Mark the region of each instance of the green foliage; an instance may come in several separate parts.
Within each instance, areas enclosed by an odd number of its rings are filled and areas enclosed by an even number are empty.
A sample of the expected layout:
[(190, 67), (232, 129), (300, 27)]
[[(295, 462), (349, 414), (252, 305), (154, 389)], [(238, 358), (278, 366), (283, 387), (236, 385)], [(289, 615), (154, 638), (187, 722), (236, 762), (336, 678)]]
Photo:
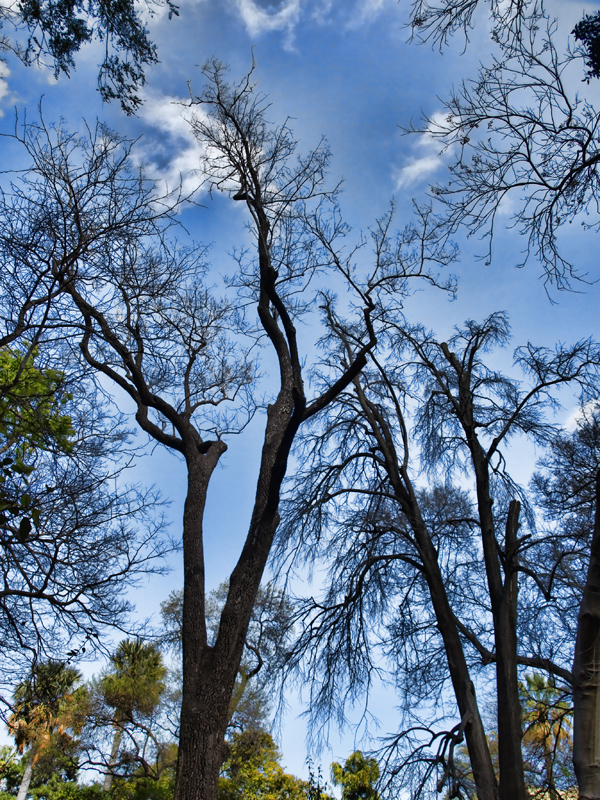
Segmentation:
[(219, 780), (218, 800), (293, 800), (307, 800), (309, 786), (306, 782), (284, 772), (279, 763), (280, 753), (271, 736), (264, 731), (249, 730), (239, 733), (234, 733), (228, 745), (228, 754), (222, 768), (222, 775)]
[[(75, 55), (84, 44), (101, 38), (105, 43), (105, 57), (98, 74), (98, 89), (104, 101), (119, 99), (124, 112), (131, 114), (140, 106), (141, 100), (136, 92), (145, 82), (145, 67), (158, 62), (156, 46), (151, 42), (134, 0), (22, 0), (18, 5), (18, 16), (12, 19), (15, 23), (28, 29), (27, 45), (24, 50), (4, 39), (4, 48), (14, 50), (26, 64), (41, 62), (49, 56), (53, 64), (55, 76), (63, 73), (68, 76), (75, 67)], [(179, 13), (178, 8), (171, 0), (166, 0), (170, 17)]]
[(143, 776), (139, 777), (115, 778), (111, 786), (110, 795), (111, 800), (172, 800), (175, 788), (175, 768), (173, 767), (161, 773), (160, 777), (156, 779)]
[(346, 761), (343, 767), (335, 761), (331, 766), (333, 784), (342, 787), (342, 800), (379, 800), (379, 794), (374, 785), (379, 778), (380, 772), (377, 762), (372, 758), (366, 758), (361, 751), (354, 751)]
[(8, 722), (9, 731), (14, 738), (18, 752), (22, 754), (25, 748), (35, 746), (37, 758), (47, 748), (71, 742), (72, 734), (78, 733), (84, 725), (87, 705), (87, 690), (84, 686), (74, 687), (81, 679), (80, 672), (62, 662), (50, 660), (33, 665), (29, 676), (17, 686), (14, 692), (13, 712)]
[(23, 760), (18, 758), (17, 749), (7, 746), (1, 746), (0, 751), (0, 800), (6, 800), (6, 798), (12, 798), (16, 794), (22, 779), (25, 766)]
[(585, 63), (588, 70), (586, 77), (589, 84), (590, 78), (600, 78), (600, 11), (593, 14), (584, 14), (583, 18), (575, 27), (572, 32), (576, 40), (581, 41), (586, 53)]
[(575, 777), (572, 764), (572, 723), (573, 709), (571, 703), (571, 692), (569, 688), (557, 686), (555, 680), (539, 673), (525, 675), (525, 682), (520, 682), (519, 686), (523, 715), (523, 743), (525, 762), (526, 781), (531, 790), (549, 791), (551, 800), (556, 800), (556, 789), (566, 789), (575, 786)]
[(30, 789), (29, 794), (37, 800), (111, 800), (110, 795), (104, 792), (98, 784), (86, 785), (79, 785), (75, 780), (63, 781), (61, 777), (57, 775), (53, 775), (42, 785), (38, 787)]
[(38, 451), (70, 452), (72, 446), (70, 440), (74, 433), (70, 417), (64, 413), (64, 406), (72, 399), (70, 394), (62, 390), (64, 375), (55, 369), (40, 369), (35, 365), (36, 351), (24, 353), (6, 348), (0, 352), (0, 526), (13, 528), (19, 540), (24, 543), (33, 527), (39, 525), (39, 511), (30, 494), (28, 478), (34, 470)]
[(15, 351), (8, 348), (0, 351), (0, 385), (2, 392), (0, 399), (0, 434), (10, 443), (16, 443), (23, 457), (30, 451), (40, 449), (69, 449), (69, 439), (74, 433), (70, 418), (63, 413), (62, 409), (67, 402), (72, 399), (71, 395), (63, 391), (64, 373), (48, 368), (40, 369), (35, 365), (36, 351), (32, 353)]
[(128, 639), (121, 642), (111, 657), (112, 669), (104, 673), (100, 680), (100, 686), (106, 703), (117, 711), (127, 720), (133, 721), (135, 711), (147, 716), (154, 710), (166, 688), (165, 679), (168, 671), (163, 663), (161, 654), (154, 645), (138, 639), (132, 640)]

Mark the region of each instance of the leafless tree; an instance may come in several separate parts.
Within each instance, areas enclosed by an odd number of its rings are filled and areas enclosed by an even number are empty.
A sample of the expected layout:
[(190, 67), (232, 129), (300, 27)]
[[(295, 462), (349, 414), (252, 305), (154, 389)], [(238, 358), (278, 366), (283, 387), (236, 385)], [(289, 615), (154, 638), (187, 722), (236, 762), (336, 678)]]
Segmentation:
[(599, 518), (600, 432), (598, 407), (590, 404), (582, 413), (574, 432), (557, 435), (547, 456), (542, 463), (543, 470), (535, 476), (539, 500), (548, 518), (557, 526), (554, 533), (562, 559), (557, 564), (555, 580), (568, 605), (567, 614), (577, 623), (572, 632), (572, 639), (576, 639), (573, 668), (574, 726), (573, 759), (581, 797), (596, 798), (600, 796), (598, 705), (600, 701), (600, 674), (598, 668), (598, 600)]
[(578, 222), (586, 229), (597, 230), (599, 222), (598, 137), (599, 115), (592, 105), (571, 88), (580, 83), (585, 54), (580, 49), (560, 55), (555, 43), (556, 24), (545, 18), (524, 21), (521, 35), (499, 43), (500, 51), (490, 67), (482, 67), (477, 78), (464, 83), (445, 104), (445, 117), (441, 120), (429, 119), (421, 130), (440, 142), (440, 149), (452, 155), (451, 181), (433, 186), (431, 192), (444, 204), (446, 211), (444, 234), (451, 237), (463, 225), (472, 233), (481, 233), (488, 241), (487, 261), (491, 258), (494, 232), (498, 232), (504, 207), (527, 243), (524, 261), (533, 256), (541, 261), (548, 278), (562, 288), (568, 287), (570, 277), (586, 278), (560, 249), (559, 228), (566, 223)]
[[(309, 291), (321, 271), (336, 271), (334, 244), (345, 233), (332, 192), (325, 188), (325, 170), (330, 156), (322, 143), (306, 157), (294, 161), (296, 143), (287, 124), (272, 129), (266, 122), (266, 100), (255, 92), (250, 75), (238, 85), (226, 83), (224, 66), (212, 61), (203, 72), (207, 81), (192, 128), (206, 146), (205, 177), (213, 190), (222, 190), (246, 206), (256, 252), (239, 255), (238, 296), (215, 298), (205, 285), (205, 248), (168, 243), (165, 233), (171, 211), (142, 176), (127, 172), (127, 146), (104, 131), (85, 145), (61, 132), (29, 127), (20, 138), (34, 157), (34, 166), (16, 196), (17, 207), (39, 212), (42, 247), (26, 251), (31, 260), (18, 263), (18, 275), (42, 273), (57, 285), (46, 334), (61, 338), (103, 382), (110, 381), (132, 400), (138, 425), (152, 439), (181, 455), (187, 464), (188, 482), (183, 522), (184, 589), (183, 612), (183, 689), (177, 786), (177, 800), (215, 797), (230, 703), (256, 597), (279, 517), (279, 494), (293, 440), (301, 425), (328, 405), (361, 370), (374, 341), (369, 297), (358, 295), (367, 328), (364, 342), (347, 368), (311, 401), (304, 388), (304, 368), (295, 325), (302, 312), (314, 312), (316, 293)], [(207, 638), (203, 537), (203, 514), (210, 477), (227, 447), (223, 437), (244, 423), (234, 413), (251, 414), (257, 405), (251, 394), (256, 371), (254, 362), (257, 342), (270, 346), (278, 367), (278, 380), (268, 407), (255, 502), (246, 541), (232, 575), (214, 643)], [(94, 188), (87, 175), (98, 164), (102, 177)], [(98, 228), (108, 233), (112, 225), (115, 235), (98, 238)], [(222, 409), (233, 405), (233, 416)]]
[[(404, 766), (427, 761), (426, 775), (435, 776), (439, 786), (452, 779), (454, 748), (466, 737), (478, 797), (525, 797), (521, 744), (521, 717), (517, 669), (519, 665), (545, 670), (570, 683), (569, 650), (561, 654), (552, 637), (540, 637), (541, 607), (551, 605), (552, 578), (564, 554), (550, 553), (540, 562), (548, 538), (535, 532), (530, 518), (527, 535), (519, 536), (519, 509), (524, 496), (506, 471), (506, 440), (520, 434), (546, 444), (554, 428), (544, 416), (553, 403), (553, 389), (572, 382), (593, 395), (600, 355), (597, 347), (586, 341), (554, 352), (530, 346), (517, 350), (514, 358), (531, 380), (529, 388), (487, 366), (482, 355), (489, 347), (507, 343), (508, 325), (504, 314), (495, 314), (480, 324), (469, 322), (446, 344), (418, 326), (410, 327), (400, 314), (381, 311), (377, 336), (384, 353), (370, 353), (371, 367), (361, 372), (306, 439), (301, 494), (295, 484), (286, 511), (287, 542), (293, 553), (317, 555), (331, 563), (332, 584), (324, 599), (304, 602), (299, 611), (303, 632), (288, 662), (312, 680), (314, 713), (326, 715), (336, 708), (342, 721), (344, 706), (377, 671), (374, 641), (392, 657), (392, 670), (413, 701), (436, 698), (447, 675), (451, 680), (461, 721), (453, 730), (432, 732), (430, 744), (440, 748), (426, 757), (423, 741)], [(498, 707), (500, 782), (497, 786), (470, 673), (480, 665), (494, 664)], [(357, 327), (330, 316), (330, 357), (332, 366), (348, 358), (356, 342)], [(433, 475), (447, 479), (432, 492), (419, 490), (409, 428), (413, 418), (421, 441), (421, 457)], [(473, 487), (470, 497), (449, 484), (455, 471), (469, 476)], [(394, 748), (427, 733), (413, 729), (391, 741)], [(523, 613), (523, 600), (540, 610), (540, 618)], [(449, 783), (451, 792), (461, 793), (460, 782)]]
[(436, 3), (429, 0), (413, 0), (410, 15), (410, 24), (413, 36), (422, 42), (431, 41), (442, 49), (456, 33), (462, 32), (468, 41), (470, 31), (474, 26), (477, 9), (487, 8), (489, 18), (492, 22), (494, 39), (507, 38), (519, 33), (524, 19), (539, 16), (542, 5), (534, 0), (511, 0), (504, 2), (497, 0), (483, 0), (446, 0)]

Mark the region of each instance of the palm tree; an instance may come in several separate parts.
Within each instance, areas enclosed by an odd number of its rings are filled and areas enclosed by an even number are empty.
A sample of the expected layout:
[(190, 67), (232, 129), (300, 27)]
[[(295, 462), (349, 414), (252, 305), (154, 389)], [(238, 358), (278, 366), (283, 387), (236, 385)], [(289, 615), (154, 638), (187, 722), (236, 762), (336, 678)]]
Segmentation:
[(112, 722), (114, 729), (114, 734), (109, 763), (109, 770), (105, 777), (103, 788), (108, 792), (112, 783), (114, 768), (118, 762), (118, 755), (124, 730), (128, 724), (135, 724), (137, 714), (146, 717), (151, 715), (157, 706), (166, 688), (165, 680), (167, 671), (159, 651), (153, 644), (145, 643), (138, 639), (128, 639), (121, 642), (110, 659), (112, 668), (101, 677), (99, 682), (104, 702), (114, 710)]
[(17, 686), (14, 692), (13, 712), (8, 721), (8, 728), (15, 741), (17, 750), (21, 755), (28, 749), (28, 758), (16, 800), (25, 800), (31, 781), (36, 761), (44, 751), (62, 741), (63, 745), (72, 742), (74, 736), (80, 732), (85, 721), (88, 692), (84, 686), (75, 687), (82, 680), (79, 671), (60, 661), (51, 660), (34, 664), (28, 677)]
[(375, 759), (366, 757), (358, 750), (350, 755), (343, 766), (336, 762), (332, 763), (331, 767), (332, 781), (335, 786), (342, 786), (342, 800), (380, 800), (380, 795), (375, 785), (380, 775), (379, 767)]
[(519, 683), (524, 724), (523, 743), (530, 746), (542, 754), (546, 776), (546, 784), (550, 800), (560, 800), (556, 786), (554, 765), (557, 753), (561, 747), (570, 742), (572, 725), (572, 707), (567, 700), (568, 694), (557, 686), (552, 678), (548, 679), (543, 674), (536, 673), (526, 676), (526, 683)]

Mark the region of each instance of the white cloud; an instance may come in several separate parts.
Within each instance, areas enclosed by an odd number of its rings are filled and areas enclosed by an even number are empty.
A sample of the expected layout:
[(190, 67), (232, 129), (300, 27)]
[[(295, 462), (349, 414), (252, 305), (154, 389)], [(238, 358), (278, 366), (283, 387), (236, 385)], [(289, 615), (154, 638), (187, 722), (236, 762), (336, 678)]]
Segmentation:
[(414, 185), (437, 170), (442, 165), (442, 159), (438, 156), (434, 155), (430, 155), (412, 160), (399, 171), (396, 181), (396, 188), (399, 189)]
[(357, 4), (356, 10), (349, 24), (348, 28), (357, 28), (365, 23), (370, 21), (380, 13), (387, 4), (387, 0), (361, 0)]
[[(8, 83), (6, 79), (10, 76), (11, 72), (6, 63), (0, 60), (0, 102), (9, 95), (9, 87)], [(0, 117), (4, 116), (4, 111), (0, 108)]]
[(563, 423), (563, 427), (570, 433), (574, 432), (578, 425), (586, 419), (589, 419), (598, 408), (598, 400), (590, 400), (582, 406), (584, 407), (578, 406), (571, 412)]
[(279, 30), (286, 30), (291, 35), (300, 17), (300, 0), (289, 0), (276, 11), (270, 12), (261, 8), (252, 0), (235, 0), (235, 4), (245, 25), (248, 32), (251, 36), (257, 36), (265, 32)]
[(323, 24), (327, 22), (333, 6), (333, 0), (320, 0), (315, 6), (311, 14), (311, 18), (317, 21), (318, 23)]
[(138, 164), (144, 164), (148, 177), (164, 183), (164, 191), (171, 191), (181, 186), (184, 195), (188, 195), (198, 188), (202, 180), (199, 173), (205, 148), (193, 136), (189, 122), (190, 117), (204, 113), (198, 108), (191, 110), (182, 99), (171, 96), (148, 96), (138, 114), (155, 132), (148, 136), (146, 142), (143, 137), (138, 144), (133, 155)]
[(415, 184), (432, 174), (445, 164), (452, 152), (452, 147), (440, 152), (442, 144), (438, 136), (448, 129), (449, 125), (447, 112), (439, 111), (431, 116), (426, 130), (417, 137), (413, 145), (414, 149), (421, 152), (425, 151), (425, 155), (416, 155), (409, 159), (403, 167), (395, 171), (395, 181), (397, 189), (404, 188)]

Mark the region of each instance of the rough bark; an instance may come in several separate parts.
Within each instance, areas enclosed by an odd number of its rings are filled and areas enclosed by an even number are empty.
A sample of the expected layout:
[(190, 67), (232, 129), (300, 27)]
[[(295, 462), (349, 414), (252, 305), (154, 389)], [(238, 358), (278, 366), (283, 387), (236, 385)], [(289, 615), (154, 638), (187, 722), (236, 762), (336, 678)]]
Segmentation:
[(600, 471), (596, 477), (596, 500), (595, 517), (588, 571), (579, 613), (573, 672), (574, 682), (574, 724), (573, 761), (581, 800), (598, 800), (600, 796)]
[(188, 490), (184, 510), (183, 530), (184, 592), (182, 630), (183, 670), (182, 702), (177, 774), (178, 778), (176, 797), (187, 798), (216, 798), (219, 771), (223, 755), (222, 748), (227, 720), (227, 710), (235, 680), (236, 666), (230, 686), (221, 669), (216, 669), (214, 649), (208, 645), (205, 618), (205, 585), (203, 539), (203, 517), (209, 481), (224, 447), (221, 443), (215, 443), (205, 456), (191, 450), (186, 454), (188, 469)]

